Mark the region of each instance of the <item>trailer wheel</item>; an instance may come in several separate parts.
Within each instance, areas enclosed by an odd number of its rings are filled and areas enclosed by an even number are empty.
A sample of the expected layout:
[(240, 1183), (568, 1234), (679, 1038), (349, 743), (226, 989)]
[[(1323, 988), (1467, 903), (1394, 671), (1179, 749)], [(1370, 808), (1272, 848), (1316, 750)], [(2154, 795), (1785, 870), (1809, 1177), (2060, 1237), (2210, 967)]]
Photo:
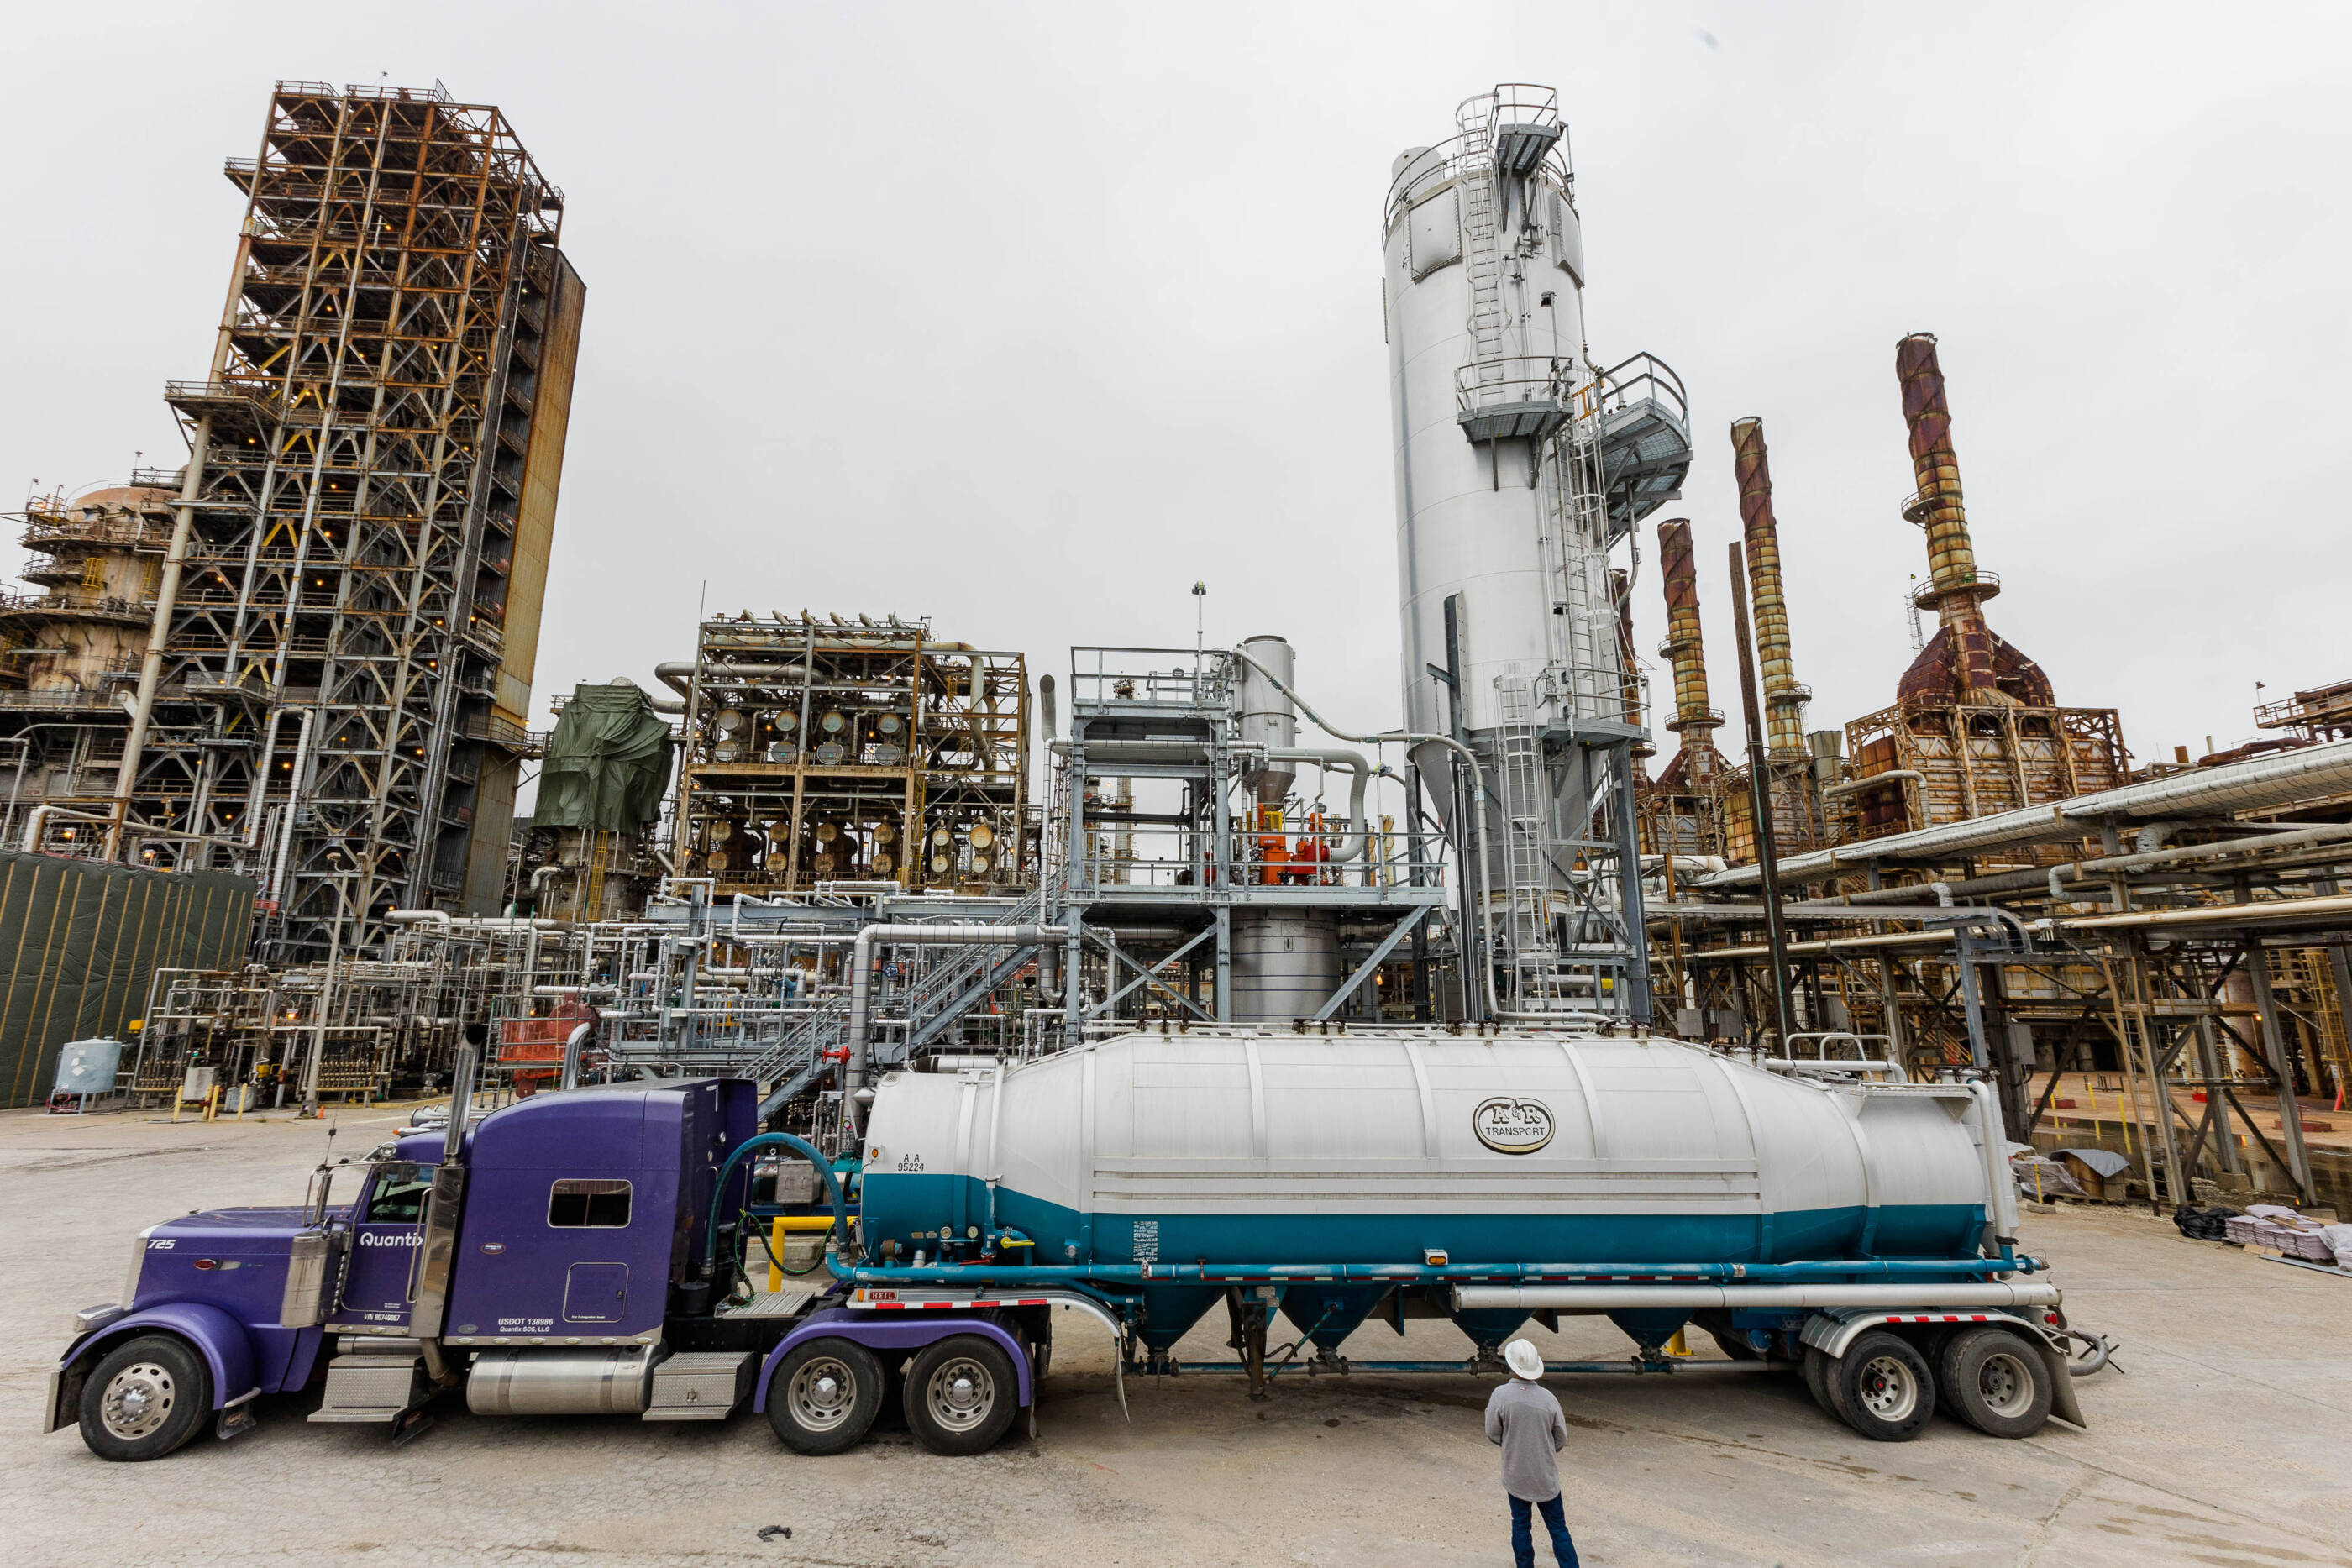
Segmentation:
[(161, 1458), (190, 1441), (211, 1412), (209, 1374), (204, 1360), (184, 1341), (165, 1334), (134, 1338), (104, 1355), (85, 1382), (79, 1400), (79, 1427), (87, 1448), (102, 1459), (133, 1462)]
[(878, 1360), (865, 1347), (846, 1339), (827, 1337), (804, 1342), (783, 1358), (771, 1385), (766, 1410), (774, 1431), (787, 1447), (803, 1455), (821, 1456), (842, 1452), (866, 1436), (881, 1406), (885, 1376)]
[(1945, 1347), (1938, 1369), (1943, 1397), (1962, 1420), (1990, 1436), (2011, 1439), (2031, 1436), (2045, 1423), (2053, 1399), (2045, 1361), (2022, 1337), (2006, 1329), (1986, 1328), (1957, 1334)]
[(1934, 1416), (1936, 1384), (1926, 1361), (1909, 1343), (1890, 1332), (1872, 1331), (1856, 1337), (1826, 1375), (1837, 1414), (1862, 1436), (1875, 1441), (1906, 1441), (1916, 1437)]
[(906, 1383), (905, 1409), (909, 1427), (925, 1448), (942, 1455), (970, 1455), (985, 1451), (999, 1440), (1012, 1423), (1018, 1406), (1018, 1385), (1012, 1362), (996, 1343), (979, 1335), (957, 1335), (929, 1345), (915, 1357)]
[(1836, 1364), (1834, 1359), (1812, 1345), (1803, 1345), (1802, 1350), (1802, 1366), (1804, 1382), (1814, 1401), (1823, 1412), (1843, 1419), (1834, 1403), (1829, 1382)]

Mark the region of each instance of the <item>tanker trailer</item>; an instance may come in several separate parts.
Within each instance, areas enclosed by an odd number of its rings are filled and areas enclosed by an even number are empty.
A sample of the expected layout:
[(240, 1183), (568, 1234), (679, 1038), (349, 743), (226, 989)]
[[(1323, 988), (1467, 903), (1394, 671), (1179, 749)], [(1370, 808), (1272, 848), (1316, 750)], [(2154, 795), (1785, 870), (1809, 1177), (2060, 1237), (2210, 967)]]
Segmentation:
[[(877, 1090), (863, 1150), (862, 1266), (853, 1272), (853, 1311), (1028, 1306), (1076, 1293), (1118, 1324), (1124, 1373), (1246, 1372), (1255, 1393), (1287, 1365), (1337, 1373), (1491, 1370), (1500, 1344), (1531, 1317), (1555, 1329), (1561, 1314), (1605, 1314), (1634, 1341), (1629, 1363), (1554, 1364), (1561, 1370), (1673, 1370), (1664, 1345), (1687, 1324), (1706, 1330), (1736, 1364), (1801, 1370), (1821, 1405), (1874, 1439), (1915, 1437), (1938, 1406), (1994, 1436), (2025, 1436), (2053, 1413), (2079, 1423), (2059, 1292), (2014, 1246), (2015, 1198), (1990, 1084), (1965, 1080), (1906, 1083), (1892, 1062), (1776, 1061), (1727, 1054), (1636, 1030), (1612, 1035), (1439, 1026), (1347, 1030), (1308, 1025), (1132, 1032), (1015, 1066), (892, 1074)], [(1341, 1343), (1368, 1322), (1444, 1316), (1471, 1341), (1461, 1362), (1372, 1362), (1341, 1357)], [(1178, 1339), (1220, 1305), (1229, 1316), (1238, 1363), (1178, 1362)], [(1289, 1357), (1267, 1360), (1268, 1323), (1278, 1314), (1297, 1333)]]

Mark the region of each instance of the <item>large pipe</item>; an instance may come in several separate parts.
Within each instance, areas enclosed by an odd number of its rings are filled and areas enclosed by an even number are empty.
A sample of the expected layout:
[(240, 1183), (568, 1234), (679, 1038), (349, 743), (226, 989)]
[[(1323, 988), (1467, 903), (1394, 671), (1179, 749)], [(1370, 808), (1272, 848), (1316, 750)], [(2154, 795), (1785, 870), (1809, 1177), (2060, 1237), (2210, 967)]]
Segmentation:
[[(1628, 725), (1640, 729), (1643, 725), (1643, 703), (1634, 641), (1631, 574), (1623, 568), (1612, 568), (1609, 574), (1612, 598), (1616, 610), (1618, 644), (1622, 683), (1623, 718)], [(1644, 741), (1635, 746), (1635, 756), (1645, 757), (1654, 753), (1655, 747)]]
[[(1713, 758), (1716, 754), (1714, 733), (1722, 722), (1722, 715), (1711, 708), (1690, 523), (1678, 517), (1660, 523), (1658, 532), (1664, 592), (1667, 612), (1667, 635), (1659, 651), (1670, 662), (1675, 687), (1675, 716), (1664, 726), (1681, 736), (1685, 758)], [(1685, 762), (1686, 778), (1700, 770), (1695, 762)]]
[(1754, 619), (1756, 653), (1762, 682), (1769, 750), (1774, 758), (1808, 756), (1804, 737), (1804, 708), (1811, 694), (1795, 679), (1767, 450), (1760, 420), (1751, 417), (1734, 422), (1731, 432), (1746, 548), (1746, 567)]
[(1459, 1286), (1454, 1291), (1457, 1310), (1501, 1309), (1539, 1311), (1604, 1312), (1647, 1308), (1694, 1309), (1721, 1308), (1780, 1309), (1849, 1307), (1927, 1308), (2049, 1306), (2061, 1301), (2060, 1287), (2049, 1282), (1979, 1281), (1856, 1284)]
[[(2352, 741), (2347, 739), (2165, 776), (2105, 790), (1790, 857), (1779, 865), (1783, 879), (1814, 880), (1866, 868), (1880, 860), (1948, 863), (1987, 850), (2092, 836), (2109, 822), (2126, 829), (2152, 820), (2225, 814), (2273, 808), (2352, 792)], [(1740, 866), (1703, 878), (1695, 885), (1710, 890), (1756, 883), (1758, 867)]]
[(1925, 527), (1931, 570), (1930, 588), (1919, 602), (1935, 607), (1941, 623), (1951, 633), (1953, 671), (1962, 696), (1997, 693), (1991, 636), (1980, 607), (1999, 588), (1979, 580), (1965, 516), (1962, 490), (1950, 434), (1950, 415), (1934, 335), (1919, 331), (1902, 339), (1897, 344), (1896, 362), (1917, 492), (1906, 514)]
[(278, 841), (264, 896), (274, 903), (281, 901), (281, 886), (290, 852), (299, 800), (304, 789), (305, 775), (310, 753), (317, 709), (306, 708), (299, 711), (299, 725)]

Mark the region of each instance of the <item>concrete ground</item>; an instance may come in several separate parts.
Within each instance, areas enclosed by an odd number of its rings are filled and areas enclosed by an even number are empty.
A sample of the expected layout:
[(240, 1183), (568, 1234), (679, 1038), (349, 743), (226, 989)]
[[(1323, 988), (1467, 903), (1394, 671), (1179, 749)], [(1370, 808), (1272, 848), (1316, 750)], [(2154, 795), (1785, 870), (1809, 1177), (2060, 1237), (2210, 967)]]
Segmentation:
[[(6, 1564), (694, 1563), (849, 1565), (1219, 1564), (1435, 1568), (1509, 1563), (1505, 1507), (1479, 1420), (1490, 1383), (1467, 1376), (1281, 1380), (1258, 1406), (1236, 1378), (1129, 1387), (1133, 1422), (1119, 1419), (1106, 1343), (1067, 1318), (1034, 1441), (1017, 1435), (976, 1459), (931, 1457), (898, 1429), (828, 1460), (794, 1458), (750, 1415), (723, 1425), (647, 1426), (629, 1419), (478, 1419), (459, 1409), (404, 1448), (365, 1427), (306, 1426), (313, 1396), (263, 1400), (260, 1429), (225, 1445), (207, 1437), (153, 1466), (102, 1464), (69, 1432), (37, 1436), (38, 1406), (70, 1309), (114, 1298), (136, 1228), (195, 1206), (295, 1201), (326, 1140), (317, 1123), (168, 1124), (135, 1113), (70, 1118), (0, 1113), (0, 1195), (7, 1218), (0, 1282), (0, 1558)], [(2121, 1337), (2123, 1367), (2079, 1385), (2092, 1427), (2001, 1443), (1941, 1417), (1915, 1443), (1875, 1446), (1822, 1416), (1796, 1380), (1774, 1375), (1555, 1378), (1572, 1433), (1562, 1463), (1570, 1522), (1585, 1563), (1759, 1564), (2352, 1565), (2352, 1282), (2182, 1239), (2143, 1213), (2070, 1208), (2026, 1222), (2027, 1247), (2053, 1260), (2074, 1320)], [(1447, 1324), (1416, 1322), (1405, 1342), (1374, 1327), (1348, 1347), (1365, 1357), (1453, 1357), (1463, 1343)], [(1626, 1343), (1601, 1321), (1538, 1340), (1558, 1357), (1622, 1356)], [(341, 1113), (340, 1153), (362, 1154), (398, 1121), (383, 1107)], [(1181, 1353), (1223, 1358), (1222, 1327)]]

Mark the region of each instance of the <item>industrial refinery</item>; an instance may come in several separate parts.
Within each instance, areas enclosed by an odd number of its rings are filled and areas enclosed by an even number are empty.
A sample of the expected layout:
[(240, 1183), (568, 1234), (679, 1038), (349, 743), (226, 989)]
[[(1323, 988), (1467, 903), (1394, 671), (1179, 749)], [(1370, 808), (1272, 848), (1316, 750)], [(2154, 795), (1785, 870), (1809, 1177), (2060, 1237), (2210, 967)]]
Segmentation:
[[(389, 1467), (439, 1417), (621, 1416), (772, 1427), (781, 1463), (898, 1440), (937, 1456), (1118, 1439), (1132, 1461), (1168, 1400), (1262, 1420), (1311, 1396), (1320, 1436), (1372, 1391), (1540, 1375), (1655, 1388), (1682, 1428), (1814, 1428), (1829, 1449), (1923, 1441), (1914, 1470), (2030, 1437), (2086, 1454), (2148, 1413), (2117, 1376), (2132, 1352), (2078, 1259), (2156, 1278), (2169, 1265), (2352, 1301), (2352, 1134), (2336, 1131), (2352, 1067), (2352, 682), (2317, 664), (2293, 695), (2212, 723), (2261, 739), (2158, 758), (2126, 745), (2127, 693), (2053, 682), (1989, 555), (1980, 566), (1961, 475), (1982, 387), (1946, 375), (1932, 330), (1894, 340), (1876, 384), (1915, 485), (1875, 519), (1918, 557), (1871, 711), (1828, 713), (1802, 677), (1819, 643), (1790, 591), (1841, 546), (1773, 487), (1827, 462), (1783, 407), (1709, 419), (1687, 342), (1622, 340), (1588, 249), (1562, 94), (1505, 83), (1421, 117), (1425, 138), (1359, 174), (1378, 293), (1395, 476), (1395, 704), (1363, 712), (1338, 674), (1365, 658), (1281, 623), (1185, 645), (1075, 645), (1042, 596), (1013, 647), (940, 561), (874, 570), (865, 602), (803, 605), (799, 584), (728, 573), (701, 605), (648, 605), (675, 655), (560, 693), (534, 687), (581, 348), (598, 329), (564, 236), (566, 203), (503, 110), (433, 89), (278, 81), (219, 229), (232, 279), (201, 374), (163, 382), (186, 458), (23, 504), (24, 591), (0, 603), (0, 768), (8, 772), (0, 929), (17, 952), (0, 1049), (21, 1114), (231, 1136), (350, 1127), (296, 1207), (199, 1209), (147, 1228), (120, 1299), (82, 1310), (51, 1364), (44, 1427), (132, 1462), (271, 1424), (367, 1428)], [(156, 1214), (215, 1198), (175, 1176)]]

